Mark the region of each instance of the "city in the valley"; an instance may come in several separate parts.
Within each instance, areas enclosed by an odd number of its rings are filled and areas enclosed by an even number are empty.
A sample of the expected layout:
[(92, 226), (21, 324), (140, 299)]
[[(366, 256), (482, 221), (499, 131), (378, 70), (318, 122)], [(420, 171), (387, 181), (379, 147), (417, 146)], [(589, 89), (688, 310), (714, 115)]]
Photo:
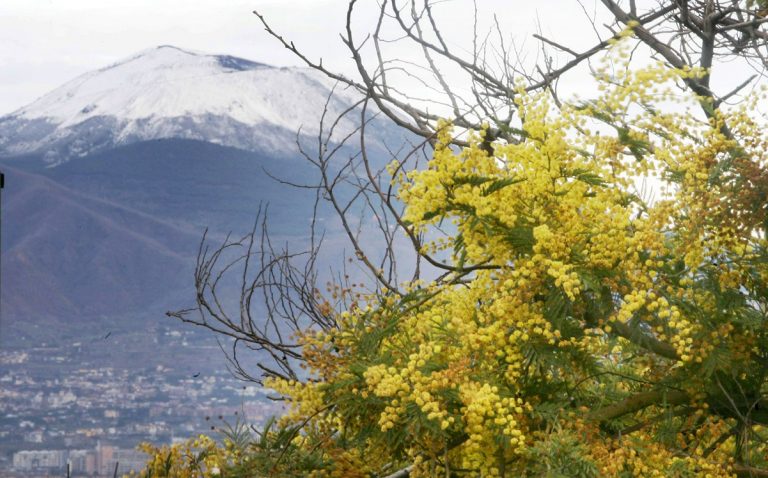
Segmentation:
[(41, 344), (16, 349), (5, 347), (0, 351), (0, 475), (8, 478), (57, 477), (71, 476), (106, 477), (118, 476), (142, 469), (146, 457), (135, 448), (141, 442), (168, 444), (206, 433), (218, 439), (220, 430), (239, 421), (257, 425), (267, 417), (280, 412), (280, 405), (270, 400), (258, 385), (238, 380), (228, 371), (223, 351), (213, 342), (197, 337), (190, 331), (167, 328), (157, 331), (151, 339), (118, 334), (109, 337), (57, 346)]

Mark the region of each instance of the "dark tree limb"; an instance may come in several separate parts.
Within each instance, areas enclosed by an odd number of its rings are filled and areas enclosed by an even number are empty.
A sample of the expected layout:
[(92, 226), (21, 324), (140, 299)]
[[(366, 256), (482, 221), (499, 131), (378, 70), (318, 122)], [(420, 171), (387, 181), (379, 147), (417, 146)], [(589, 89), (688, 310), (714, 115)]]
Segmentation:
[(690, 400), (690, 396), (684, 391), (665, 389), (637, 393), (619, 402), (591, 411), (587, 416), (588, 420), (599, 422), (606, 421), (624, 416), (644, 409), (650, 406), (657, 405), (664, 405), (673, 406), (685, 403)]

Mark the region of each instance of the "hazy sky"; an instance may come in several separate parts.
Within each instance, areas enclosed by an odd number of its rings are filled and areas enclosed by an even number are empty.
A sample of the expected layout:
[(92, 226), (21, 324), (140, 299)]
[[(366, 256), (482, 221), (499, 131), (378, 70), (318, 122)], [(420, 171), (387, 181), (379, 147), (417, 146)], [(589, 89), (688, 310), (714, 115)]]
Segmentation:
[[(345, 71), (352, 66), (337, 34), (343, 29), (347, 0), (1, 0), (0, 5), (0, 115), (9, 113), (82, 73), (110, 64), (143, 49), (165, 44), (212, 53), (226, 53), (280, 66), (295, 65), (297, 60), (264, 31), (258, 20), (251, 12), (256, 9), (264, 13), (277, 29), (314, 57), (322, 56), (327, 63)], [(569, 31), (573, 18), (585, 16), (575, 0), (477, 0), (483, 22), (490, 22), (496, 12), (504, 30), (515, 37), (524, 50), (534, 43), (530, 37), (539, 15), (544, 30), (561, 39), (570, 37), (573, 43), (592, 42), (594, 38), (590, 31), (581, 28)], [(471, 32), (472, 0), (447, 0), (440, 5), (441, 24), (457, 48), (465, 48)], [(376, 0), (358, 0), (361, 7), (356, 21), (362, 34), (373, 18)], [(573, 32), (587, 33), (587, 38), (573, 37)], [(584, 0), (591, 9), (595, 0)]]

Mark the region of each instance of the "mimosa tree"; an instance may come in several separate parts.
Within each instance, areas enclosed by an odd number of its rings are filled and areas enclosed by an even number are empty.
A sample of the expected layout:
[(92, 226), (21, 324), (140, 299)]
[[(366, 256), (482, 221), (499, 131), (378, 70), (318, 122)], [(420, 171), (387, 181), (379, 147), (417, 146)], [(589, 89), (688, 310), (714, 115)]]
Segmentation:
[[(756, 12), (754, 4), (728, 10), (716, 2), (667, 2), (643, 15), (607, 0), (603, 2), (622, 28), (582, 59), (602, 55), (591, 92), (578, 98), (561, 97), (552, 89), (553, 70), (538, 83), (523, 75), (505, 85), (481, 67), (451, 56), (441, 39), (429, 44), (419, 29), (396, 17), (432, 63), (435, 53), (457, 63), (485, 87), (475, 110), (441, 119), (403, 103), (364, 68), (350, 30), (345, 40), (360, 68), (363, 83), (347, 82), (367, 95), (360, 105), (406, 121), (390, 107), (412, 114), (408, 130), (424, 137), (428, 163), (415, 166), (409, 154), (391, 161), (384, 172), (372, 169), (363, 144), (362, 167), (334, 169), (325, 148), (312, 161), (323, 174), (318, 188), (345, 220), (349, 208), (335, 189), (346, 173), (362, 179), (359, 194), (392, 223), (379, 219), (384, 235), (394, 230), (413, 245), (419, 265), (412, 279), (400, 280), (390, 267), (398, 251), (390, 234), (381, 264), (363, 248), (348, 221), (341, 221), (374, 285), (339, 282), (324, 293), (312, 285), (312, 273), (295, 265), (295, 257), (266, 249), (258, 276), (244, 287), (240, 321), (231, 319), (214, 298), (219, 256), (202, 254), (197, 275), (199, 315), (174, 314), (271, 353), (272, 364), (262, 363), (263, 383), (287, 402), (288, 412), (229, 463), (228, 476), (665, 476), (768, 476), (768, 242), (768, 134), (760, 111), (766, 98), (757, 90), (730, 107), (724, 103), (745, 85), (719, 97), (710, 89), (711, 63), (734, 30), (748, 27), (722, 23), (736, 12)], [(682, 8), (688, 16), (710, 24), (710, 37), (701, 37), (701, 65), (689, 64), (690, 55), (659, 41), (653, 25)], [(279, 325), (254, 329), (247, 307), (258, 289), (268, 289), (268, 311), (289, 321), (294, 336), (288, 339)], [(655, 49), (658, 57), (637, 66), (630, 53), (638, 41)], [(761, 16), (753, 13), (748, 25), (760, 39)], [(243, 244), (246, 264), (254, 250), (253, 236)], [(432, 18), (428, 8), (414, 19)], [(432, 276), (418, 275), (423, 263)]]

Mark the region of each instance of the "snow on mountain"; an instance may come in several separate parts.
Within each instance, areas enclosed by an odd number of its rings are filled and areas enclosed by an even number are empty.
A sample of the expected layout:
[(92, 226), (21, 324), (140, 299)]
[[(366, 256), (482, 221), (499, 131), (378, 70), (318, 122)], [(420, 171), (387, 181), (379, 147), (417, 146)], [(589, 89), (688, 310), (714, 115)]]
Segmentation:
[[(16, 156), (24, 154), (43, 154), (48, 165), (56, 165), (69, 159), (113, 146), (151, 139), (168, 138), (196, 139), (249, 150), (277, 152), (293, 144), (297, 130), (309, 135), (317, 135), (320, 116), (333, 87), (332, 83), (314, 71), (304, 68), (277, 68), (235, 57), (197, 53), (170, 46), (160, 46), (137, 54), (110, 66), (80, 76), (25, 107), (0, 119), (0, 156)], [(332, 113), (339, 113), (353, 101), (354, 92), (337, 91), (329, 106)], [(350, 117), (340, 123), (340, 131), (351, 131), (359, 118)]]

